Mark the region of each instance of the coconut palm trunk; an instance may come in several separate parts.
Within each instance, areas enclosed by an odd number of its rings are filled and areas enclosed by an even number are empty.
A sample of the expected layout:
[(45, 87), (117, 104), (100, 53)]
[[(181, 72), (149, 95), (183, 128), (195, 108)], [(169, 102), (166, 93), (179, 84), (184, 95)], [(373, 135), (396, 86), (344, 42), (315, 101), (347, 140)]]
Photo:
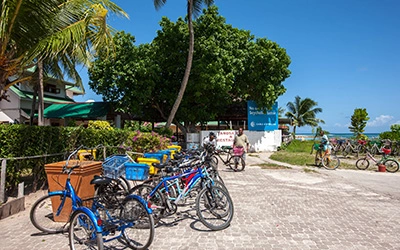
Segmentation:
[(194, 47), (194, 33), (192, 21), (192, 7), (193, 3), (192, 0), (188, 0), (187, 12), (188, 14), (189, 39), (189, 49), (188, 53), (187, 62), (184, 75), (179, 92), (171, 111), (167, 121), (166, 126), (168, 128), (170, 127), (182, 100), (187, 86), (190, 74), (193, 59)]

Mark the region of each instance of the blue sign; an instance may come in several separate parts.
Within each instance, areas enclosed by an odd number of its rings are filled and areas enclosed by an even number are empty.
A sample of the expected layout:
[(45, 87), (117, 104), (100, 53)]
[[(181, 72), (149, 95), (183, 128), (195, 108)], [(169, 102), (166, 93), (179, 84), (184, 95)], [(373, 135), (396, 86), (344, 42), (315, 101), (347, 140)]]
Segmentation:
[(278, 104), (276, 101), (271, 110), (269, 110), (265, 111), (261, 109), (259, 109), (254, 101), (248, 101), (247, 105), (248, 115), (248, 129), (251, 131), (273, 131), (278, 129)]

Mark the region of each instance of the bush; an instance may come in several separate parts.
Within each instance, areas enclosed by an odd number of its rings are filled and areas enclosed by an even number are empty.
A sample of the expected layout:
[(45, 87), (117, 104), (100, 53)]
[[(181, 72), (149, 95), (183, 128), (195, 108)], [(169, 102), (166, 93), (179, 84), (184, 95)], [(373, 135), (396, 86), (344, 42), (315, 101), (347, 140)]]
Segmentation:
[(127, 140), (124, 142), (123, 146), (126, 150), (136, 152), (142, 153), (149, 152), (153, 152), (168, 148), (166, 147), (171, 144), (171, 140), (170, 139), (159, 134), (155, 132), (144, 132), (136, 131), (130, 133)]

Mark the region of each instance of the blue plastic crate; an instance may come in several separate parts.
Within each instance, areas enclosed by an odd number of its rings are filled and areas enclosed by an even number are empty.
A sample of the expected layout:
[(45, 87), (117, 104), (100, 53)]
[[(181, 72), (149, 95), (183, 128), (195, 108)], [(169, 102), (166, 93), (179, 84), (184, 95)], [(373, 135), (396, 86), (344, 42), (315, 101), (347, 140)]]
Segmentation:
[(125, 175), (127, 180), (131, 180), (142, 181), (147, 179), (149, 174), (149, 164), (137, 163), (127, 162), (129, 163), (125, 163)]
[(109, 178), (116, 179), (117, 179), (125, 174), (125, 166), (124, 164), (132, 160), (126, 155), (114, 155), (105, 159), (103, 163), (102, 162), (103, 170), (103, 175)]

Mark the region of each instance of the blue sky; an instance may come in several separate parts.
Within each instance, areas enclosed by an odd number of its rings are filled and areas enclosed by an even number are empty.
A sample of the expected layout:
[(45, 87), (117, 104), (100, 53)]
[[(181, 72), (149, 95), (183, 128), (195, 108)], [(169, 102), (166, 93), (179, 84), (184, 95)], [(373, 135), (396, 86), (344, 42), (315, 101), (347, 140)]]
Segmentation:
[[(277, 43), (286, 50), (292, 62), (289, 68), (293, 74), (283, 83), (287, 90), (285, 94), (278, 98), (278, 105), (283, 108), (297, 96), (314, 99), (323, 110), (317, 117), (324, 120), (323, 129), (334, 133), (349, 132), (350, 119), (355, 108), (366, 108), (370, 118), (364, 132), (375, 133), (389, 131), (391, 124), (400, 123), (399, 99), (400, 91), (400, 15), (400, 1), (396, 0), (249, 0), (245, 1), (233, 0), (214, 0), (221, 15), (226, 18), (226, 22), (237, 28), (248, 30), (257, 37), (265, 37)], [(160, 28), (159, 23), (163, 15), (174, 21), (186, 14), (186, 0), (169, 0), (159, 11), (155, 10), (152, 0), (131, 1), (113, 0), (129, 14), (129, 20), (110, 15), (109, 24), (118, 30), (123, 30), (134, 35), (138, 44), (151, 42)], [(96, 96), (87, 85), (88, 79), (86, 71), (82, 69), (82, 77), (85, 83), (87, 92), (84, 96), (76, 98), (76, 102), (90, 99), (101, 101), (101, 96)], [(296, 132), (311, 132), (311, 127), (299, 127)]]

